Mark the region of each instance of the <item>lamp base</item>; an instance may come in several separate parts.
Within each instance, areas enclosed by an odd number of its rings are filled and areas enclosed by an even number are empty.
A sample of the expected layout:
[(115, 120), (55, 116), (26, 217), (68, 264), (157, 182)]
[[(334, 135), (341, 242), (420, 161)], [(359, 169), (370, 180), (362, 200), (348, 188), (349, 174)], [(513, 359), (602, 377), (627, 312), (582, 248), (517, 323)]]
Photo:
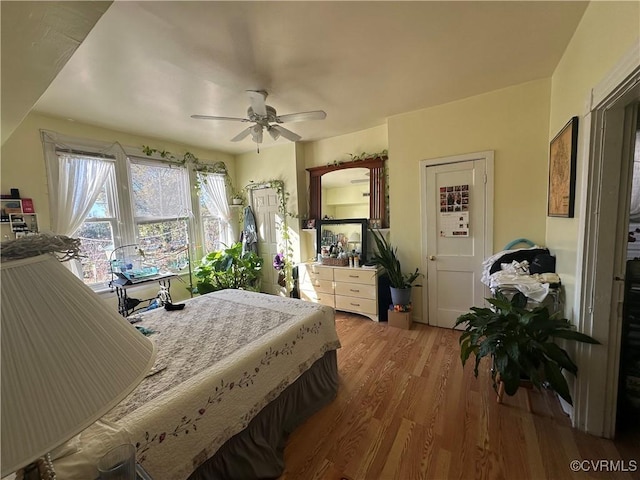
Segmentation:
[(56, 476), (52, 461), (49, 453), (44, 456), (40, 458), (23, 468), (17, 471), (16, 474), (15, 480), (56, 480)]

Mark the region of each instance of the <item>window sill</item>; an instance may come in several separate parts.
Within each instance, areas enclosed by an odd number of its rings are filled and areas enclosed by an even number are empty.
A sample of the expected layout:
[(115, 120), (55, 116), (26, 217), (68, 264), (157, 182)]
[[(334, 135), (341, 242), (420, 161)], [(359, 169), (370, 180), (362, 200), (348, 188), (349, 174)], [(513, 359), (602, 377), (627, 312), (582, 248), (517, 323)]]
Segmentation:
[(90, 287), (96, 294), (100, 295), (104, 295), (114, 293), (114, 290), (107, 285), (98, 285)]

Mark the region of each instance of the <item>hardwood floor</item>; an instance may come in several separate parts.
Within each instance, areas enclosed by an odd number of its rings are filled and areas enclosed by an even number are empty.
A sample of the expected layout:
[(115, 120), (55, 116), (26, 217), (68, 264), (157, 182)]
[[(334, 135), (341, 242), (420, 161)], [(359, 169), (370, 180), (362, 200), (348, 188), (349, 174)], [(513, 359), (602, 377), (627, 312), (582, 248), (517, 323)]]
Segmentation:
[[(285, 451), (286, 469), (280, 480), (343, 479), (353, 480), (422, 479), (516, 479), (579, 478), (640, 479), (640, 443), (637, 436), (617, 442), (601, 439), (572, 429), (556, 398), (549, 392), (532, 391), (531, 397), (534, 413), (527, 413), (524, 391), (520, 390), (514, 397), (505, 396), (503, 405), (496, 404), (496, 395), (492, 387), (488, 364), (482, 364), (479, 379), (474, 379), (472, 363), (463, 370), (459, 357), (458, 332), (417, 324), (410, 330), (402, 330), (358, 316), (338, 312), (336, 322), (342, 346), (338, 353), (340, 388), (336, 399), (302, 425), (291, 435)], [(571, 472), (571, 460), (624, 460), (625, 472)], [(634, 459), (638, 471), (630, 473), (633, 463)]]

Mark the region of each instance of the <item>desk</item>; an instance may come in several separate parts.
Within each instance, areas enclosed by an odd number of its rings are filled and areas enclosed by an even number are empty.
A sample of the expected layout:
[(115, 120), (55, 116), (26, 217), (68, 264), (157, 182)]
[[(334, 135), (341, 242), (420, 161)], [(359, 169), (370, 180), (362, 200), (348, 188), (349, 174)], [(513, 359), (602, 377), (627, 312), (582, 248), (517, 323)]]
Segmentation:
[[(162, 303), (171, 303), (170, 291), (171, 279), (178, 276), (174, 273), (166, 273), (151, 276), (136, 280), (130, 280), (123, 284), (121, 283), (121, 279), (116, 279), (110, 282), (109, 286), (114, 289), (118, 298), (118, 311), (122, 316), (126, 317), (138, 310), (148, 307), (154, 299), (159, 298)], [(143, 285), (148, 284), (154, 282), (158, 282), (160, 286), (159, 294), (154, 297), (142, 300), (134, 298), (128, 296), (128, 290)], [(149, 302), (143, 307), (137, 307), (144, 302)]]

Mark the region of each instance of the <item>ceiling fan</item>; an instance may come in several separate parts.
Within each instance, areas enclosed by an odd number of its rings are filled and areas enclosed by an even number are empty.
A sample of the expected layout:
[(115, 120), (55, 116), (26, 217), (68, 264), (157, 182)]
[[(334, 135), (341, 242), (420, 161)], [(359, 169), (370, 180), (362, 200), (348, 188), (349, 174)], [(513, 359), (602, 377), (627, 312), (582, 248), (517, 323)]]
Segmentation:
[(247, 90), (251, 105), (248, 109), (246, 118), (202, 115), (190, 115), (193, 119), (219, 120), (245, 122), (252, 122), (255, 124), (248, 127), (230, 140), (234, 142), (240, 141), (250, 135), (256, 144), (262, 143), (263, 137), (263, 131), (265, 128), (270, 135), (275, 141), (281, 136), (291, 141), (297, 141), (303, 138), (295, 133), (281, 126), (280, 124), (312, 120), (321, 120), (326, 118), (326, 112), (320, 110), (294, 113), (283, 115), (278, 115), (274, 107), (265, 104), (268, 93), (264, 90)]

